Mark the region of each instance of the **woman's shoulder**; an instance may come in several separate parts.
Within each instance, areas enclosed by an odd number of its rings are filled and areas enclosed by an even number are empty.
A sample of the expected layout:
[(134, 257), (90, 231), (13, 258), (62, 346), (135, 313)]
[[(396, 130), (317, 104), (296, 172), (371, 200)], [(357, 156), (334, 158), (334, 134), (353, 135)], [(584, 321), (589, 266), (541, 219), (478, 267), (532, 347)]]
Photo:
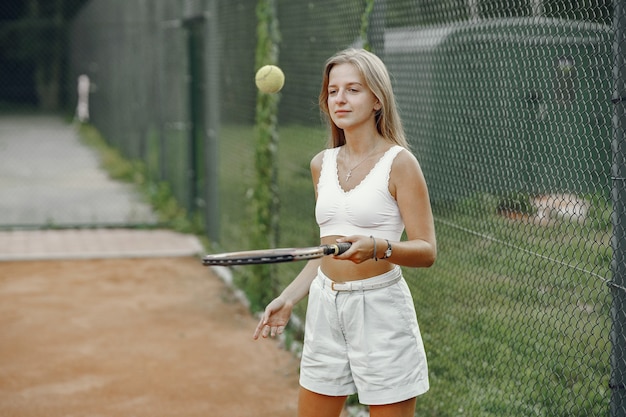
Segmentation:
[(394, 145), (389, 149), (394, 151), (395, 155), (394, 159), (394, 163), (407, 164), (407, 163), (412, 165), (415, 164), (419, 164), (416, 157), (411, 150), (403, 146), (399, 145)]
[(312, 159), (311, 158), (310, 164), (312, 168), (315, 167), (321, 167), (322, 162), (324, 157), (324, 152), (325, 154), (326, 149), (319, 151)]
[(312, 168), (315, 167), (321, 168), (325, 155), (329, 153), (336, 152), (338, 151), (338, 148), (325, 148), (317, 153), (311, 160), (310, 164)]
[(392, 175), (394, 172), (402, 177), (407, 176), (412, 176), (416, 175), (421, 176), (421, 168), (417, 158), (411, 150), (401, 146), (397, 145), (393, 148), (399, 148), (395, 157), (393, 161), (392, 170)]
[(425, 178), (420, 165), (414, 154), (408, 149), (403, 147), (397, 155), (393, 162), (389, 179), (390, 187), (390, 191), (394, 198), (397, 198), (399, 188), (400, 189), (415, 190), (415, 186), (419, 190), (426, 191), (427, 189)]

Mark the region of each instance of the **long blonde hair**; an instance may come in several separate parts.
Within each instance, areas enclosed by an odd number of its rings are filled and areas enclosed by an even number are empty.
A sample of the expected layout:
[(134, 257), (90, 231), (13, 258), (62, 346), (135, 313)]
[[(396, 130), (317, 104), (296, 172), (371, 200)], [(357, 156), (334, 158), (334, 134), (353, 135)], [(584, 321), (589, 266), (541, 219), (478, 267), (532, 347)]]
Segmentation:
[(376, 125), (378, 133), (384, 138), (408, 149), (408, 144), (397, 108), (390, 78), (386, 66), (379, 57), (363, 49), (350, 48), (339, 52), (327, 60), (324, 71), (321, 91), (319, 97), (319, 104), (321, 112), (329, 127), (329, 147), (337, 147), (346, 143), (344, 132), (333, 123), (328, 109), (328, 89), (330, 72), (335, 65), (348, 63), (354, 65), (362, 75), (368, 88), (372, 91), (382, 106), (376, 113)]

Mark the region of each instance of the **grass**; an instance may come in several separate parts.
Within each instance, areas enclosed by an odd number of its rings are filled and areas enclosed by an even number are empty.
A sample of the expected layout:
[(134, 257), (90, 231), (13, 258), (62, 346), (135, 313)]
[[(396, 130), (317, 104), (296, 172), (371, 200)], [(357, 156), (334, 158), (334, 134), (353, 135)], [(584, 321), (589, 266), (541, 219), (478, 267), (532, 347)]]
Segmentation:
[(79, 129), (79, 136), (84, 143), (92, 148), (98, 153), (102, 167), (112, 179), (133, 184), (137, 186), (143, 197), (153, 208), (157, 214), (159, 222), (158, 226), (164, 225), (179, 232), (195, 234), (202, 237), (206, 244), (202, 222), (198, 217), (191, 218), (174, 196), (170, 184), (155, 179), (150, 173), (146, 163), (138, 160), (129, 160), (122, 155), (119, 150), (107, 143), (98, 130), (89, 124), (80, 124)]
[[(531, 211), (524, 196), (513, 192), (507, 196), (475, 195), (459, 201), (436, 202), (433, 206), (436, 222), (439, 252), (437, 263), (430, 269), (404, 269), (406, 279), (412, 291), (429, 361), (431, 391), (417, 400), (417, 416), (603, 416), (608, 414), (610, 394), (608, 384), (610, 369), (610, 295), (606, 282), (610, 274), (610, 205), (607, 197), (600, 195), (582, 196), (591, 206), (586, 222), (555, 221), (548, 226), (511, 220), (498, 214), (505, 205)], [(314, 198), (308, 165), (311, 158), (325, 146), (324, 130), (287, 125), (280, 129), (279, 167), (278, 178), (281, 202), (279, 246), (305, 246), (319, 242), (314, 218)], [(249, 247), (248, 232), (252, 215), (249, 206), (250, 191), (254, 183), (254, 135), (252, 127), (226, 126), (221, 130), (220, 168), (221, 250), (258, 249)], [(151, 198), (167, 203), (172, 198), (170, 192), (156, 193), (138, 164), (120, 161), (118, 155), (112, 155), (113, 165), (110, 169), (122, 178), (140, 184)], [(302, 265), (280, 264), (276, 270), (280, 286), (285, 286), (295, 277)], [(250, 268), (235, 269), (236, 281), (245, 280)], [(186, 217), (179, 207), (170, 210), (169, 219)], [(294, 312), (304, 318), (305, 306), (302, 301)], [(291, 332), (289, 339), (298, 340), (301, 334)]]
[[(323, 130), (298, 127), (281, 127), (280, 132), (278, 181), (280, 189), (280, 218), (279, 245), (285, 247), (314, 245), (319, 243), (314, 216), (314, 192), (310, 177), (309, 164), (311, 158), (325, 145), (325, 134)], [(250, 204), (251, 190), (254, 185), (254, 132), (252, 127), (238, 126), (230, 126), (222, 129), (220, 137), (221, 175), (220, 185), (221, 229), (220, 250), (230, 250), (261, 249), (250, 247), (248, 232), (252, 226), (250, 222), (254, 217)], [(297, 274), (302, 265), (294, 264), (280, 264), (274, 266), (280, 283), (283, 287)], [(240, 268), (236, 273), (236, 282), (245, 281), (254, 270), (250, 268)], [(300, 303), (296, 309), (296, 314), (303, 318), (304, 312), (304, 303)]]
[[(609, 316), (610, 297), (603, 278), (610, 275), (609, 223), (588, 221), (584, 224), (559, 222), (549, 227), (511, 221), (497, 215), (497, 205), (485, 204), (483, 195), (471, 201), (457, 202), (451, 209), (435, 208), (440, 252), (436, 267), (422, 271), (407, 271), (407, 279), (414, 294), (431, 366), (432, 391), (418, 402), (419, 416), (598, 416), (607, 414), (609, 395), (607, 384), (610, 371)], [(596, 216), (605, 217), (608, 210), (606, 203), (594, 206)], [(597, 236), (591, 243), (588, 236)]]
[[(504, 205), (532, 213), (527, 196), (512, 193), (502, 196), (477, 195), (459, 201), (434, 204), (440, 257), (431, 269), (405, 269), (405, 275), (413, 293), (429, 360), (431, 391), (418, 400), (418, 416), (606, 416), (610, 394), (607, 387), (610, 370), (609, 321), (610, 297), (604, 279), (610, 275), (610, 208), (606, 198), (595, 195), (584, 196), (591, 204), (590, 217), (582, 224), (560, 221), (548, 226), (512, 221), (498, 214)], [(318, 242), (317, 228), (314, 222), (314, 198), (308, 165), (311, 157), (325, 146), (324, 130), (291, 126), (280, 129), (279, 176), (281, 203), (280, 246), (304, 246)], [(222, 163), (223, 239), (233, 250), (246, 247), (246, 191), (252, 184), (252, 128), (228, 127), (222, 130)], [(284, 264), (278, 268), (279, 281), (285, 286), (295, 277), (302, 265)], [(295, 311), (302, 318), (305, 313), (304, 302)]]

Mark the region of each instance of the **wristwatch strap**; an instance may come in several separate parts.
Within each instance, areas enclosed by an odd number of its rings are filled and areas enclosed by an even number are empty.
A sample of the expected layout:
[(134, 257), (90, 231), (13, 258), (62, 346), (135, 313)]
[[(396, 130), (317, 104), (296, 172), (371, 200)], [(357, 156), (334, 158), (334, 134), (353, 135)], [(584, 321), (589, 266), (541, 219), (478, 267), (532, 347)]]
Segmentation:
[(387, 248), (384, 254), (384, 256), (380, 259), (385, 259), (389, 258), (392, 254), (392, 247), (390, 242), (388, 241), (390, 240), (385, 239), (387, 243)]

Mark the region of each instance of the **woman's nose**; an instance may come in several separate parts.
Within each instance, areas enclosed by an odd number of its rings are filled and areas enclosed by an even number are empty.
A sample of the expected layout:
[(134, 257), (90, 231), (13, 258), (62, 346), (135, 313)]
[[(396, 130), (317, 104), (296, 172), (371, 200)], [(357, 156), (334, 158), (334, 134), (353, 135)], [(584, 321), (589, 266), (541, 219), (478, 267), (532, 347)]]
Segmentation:
[(342, 90), (338, 90), (335, 96), (335, 102), (341, 103), (345, 102), (345, 92)]

